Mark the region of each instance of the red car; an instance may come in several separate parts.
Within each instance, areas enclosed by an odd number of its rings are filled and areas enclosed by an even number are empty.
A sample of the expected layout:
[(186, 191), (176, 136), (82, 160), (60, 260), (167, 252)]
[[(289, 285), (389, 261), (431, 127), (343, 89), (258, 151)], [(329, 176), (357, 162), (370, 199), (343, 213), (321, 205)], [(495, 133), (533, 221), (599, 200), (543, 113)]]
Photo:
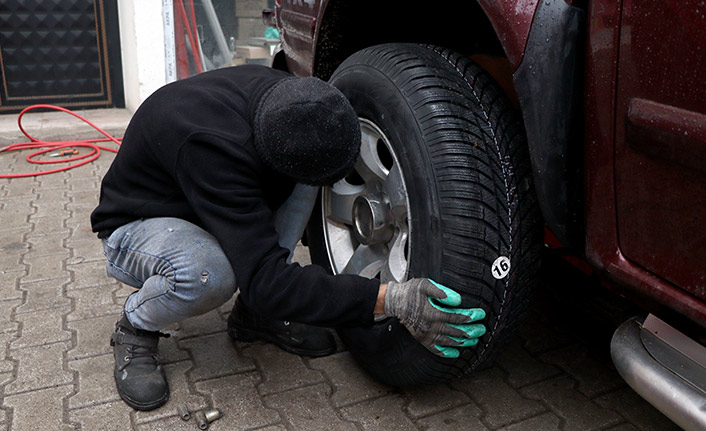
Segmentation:
[(275, 10), (265, 11), (265, 20), (279, 29), (283, 46), (273, 59), (273, 67), (328, 80), (345, 94), (359, 114), (362, 131), (361, 158), (353, 175), (322, 191), (320, 202), (307, 230), (312, 260), (336, 273), (355, 273), (385, 281), (425, 275), (464, 293), (464, 305), (486, 308), (488, 332), (477, 347), (465, 349), (459, 359), (444, 359), (425, 351), (395, 319), (382, 320), (372, 329), (341, 329), (340, 336), (363, 368), (382, 381), (394, 385), (434, 383), (472, 372), (499, 349), (517, 324), (535, 284), (546, 228), (555, 245), (570, 249), (619, 293), (645, 309), (647, 317), (627, 321), (614, 335), (611, 350), (618, 371), (637, 392), (685, 429), (706, 429), (706, 138), (706, 2), (694, 0), (516, 0), (427, 3), (329, 0), (275, 0)]

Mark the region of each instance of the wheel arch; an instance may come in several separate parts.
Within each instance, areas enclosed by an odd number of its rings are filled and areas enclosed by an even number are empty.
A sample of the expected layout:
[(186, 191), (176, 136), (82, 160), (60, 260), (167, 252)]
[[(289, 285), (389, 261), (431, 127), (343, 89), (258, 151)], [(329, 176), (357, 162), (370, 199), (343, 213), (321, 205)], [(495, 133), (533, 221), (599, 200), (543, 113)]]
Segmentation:
[(502, 44), (496, 33), (490, 20), (479, 3), (472, 2), (466, 6), (467, 12), (459, 15), (457, 1), (443, 0), (435, 3), (434, 7), (400, 7), (398, 3), (363, 0), (355, 2), (344, 0), (329, 0), (324, 2), (317, 27), (313, 52), (313, 75), (327, 80), (339, 64), (352, 54), (368, 46), (392, 42), (407, 42), (432, 44), (446, 47), (465, 54), (483, 54), (506, 59)]
[(582, 192), (582, 132), (580, 127), (582, 116), (581, 101), (583, 76), (578, 73), (583, 52), (585, 13), (583, 9), (570, 5), (564, 0), (539, 1), (535, 0), (517, 1), (524, 7), (515, 7), (515, 3), (494, 2), (487, 0), (478, 0), (467, 5), (467, 11), (459, 15), (457, 3), (449, 0), (437, 1), (434, 7), (405, 8), (388, 2), (332, 0), (324, 0), (319, 15), (314, 38), (312, 74), (327, 81), (336, 68), (351, 54), (368, 46), (392, 42), (410, 42), (434, 44), (452, 49), (470, 57), (491, 74), (522, 115), (528, 139), (535, 183), (542, 213), (548, 226), (563, 244), (579, 248), (583, 247)]
[[(562, 0), (550, 0), (540, 2), (535, 13), (532, 26), (528, 36), (522, 61), (512, 75), (517, 91), (529, 147), (535, 186), (541, 211), (547, 225), (563, 245), (582, 251), (585, 240), (585, 231), (583, 219), (583, 96), (586, 23), (585, 10)], [(580, 4), (578, 0), (570, 2)]]

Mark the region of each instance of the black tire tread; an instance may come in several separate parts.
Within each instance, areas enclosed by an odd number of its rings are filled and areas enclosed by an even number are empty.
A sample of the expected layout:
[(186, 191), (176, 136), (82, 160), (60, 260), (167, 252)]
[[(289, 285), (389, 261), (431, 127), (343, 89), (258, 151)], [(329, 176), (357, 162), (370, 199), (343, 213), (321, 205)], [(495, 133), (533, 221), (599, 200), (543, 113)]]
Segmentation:
[[(407, 384), (434, 383), (450, 379), (471, 371), (490, 358), (512, 333), (528, 304), (538, 267), (541, 248), (541, 220), (531, 181), (531, 169), (525, 136), (520, 117), (500, 88), (484, 70), (467, 58), (444, 48), (411, 44), (387, 44), (367, 48), (348, 58), (340, 68), (363, 64), (378, 70), (394, 82), (416, 117), (426, 143), (440, 210), (442, 216), (441, 233), (443, 244), (440, 282), (462, 293), (464, 306), (482, 307), (488, 311), (487, 332), (476, 349), (464, 349), (461, 357), (455, 360), (444, 359), (429, 353), (424, 360), (413, 362), (398, 374), (390, 373), (384, 377), (387, 383), (403, 386)], [(490, 272), (491, 263), (500, 255), (507, 255), (511, 261), (511, 273), (503, 280), (496, 280)]]

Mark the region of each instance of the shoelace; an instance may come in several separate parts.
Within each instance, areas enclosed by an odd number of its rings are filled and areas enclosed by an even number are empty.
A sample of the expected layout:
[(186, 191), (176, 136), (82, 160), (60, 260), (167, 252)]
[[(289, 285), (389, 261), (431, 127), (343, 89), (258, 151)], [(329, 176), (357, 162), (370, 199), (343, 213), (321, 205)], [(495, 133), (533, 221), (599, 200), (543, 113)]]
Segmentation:
[[(132, 345), (127, 346), (127, 355), (122, 359), (126, 362), (117, 369), (122, 372), (134, 359), (145, 358), (152, 358), (155, 364), (155, 367), (160, 366), (160, 365), (156, 348), (154, 349), (147, 347)], [(155, 336), (161, 338), (168, 338), (172, 335), (166, 333), (158, 332), (157, 331), (156, 335), (151, 334), (148, 336)]]

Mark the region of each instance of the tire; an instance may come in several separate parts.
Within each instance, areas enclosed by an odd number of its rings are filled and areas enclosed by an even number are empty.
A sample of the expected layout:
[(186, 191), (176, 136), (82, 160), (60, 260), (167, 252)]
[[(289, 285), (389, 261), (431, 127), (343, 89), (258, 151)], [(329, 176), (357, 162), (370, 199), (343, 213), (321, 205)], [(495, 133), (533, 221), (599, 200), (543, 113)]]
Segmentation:
[(344, 328), (337, 332), (361, 367), (381, 382), (398, 387), (444, 382), (473, 371), (493, 356), (515, 329), (534, 289), (540, 260), (542, 227), (531, 178), (531, 170), (524, 132), (519, 116), (493, 79), (471, 60), (442, 48), (412, 44), (387, 44), (365, 48), (342, 62), (329, 81), (347, 96), (360, 118), (363, 132), (361, 156), (354, 173), (329, 188), (324, 188), (307, 230), (312, 261), (336, 273), (353, 273), (380, 278), (382, 282), (427, 276), (461, 293), (464, 307), (482, 307), (486, 312), (487, 332), (477, 346), (461, 349), (460, 358), (448, 359), (434, 355), (414, 340), (396, 318), (379, 321), (371, 328)]

